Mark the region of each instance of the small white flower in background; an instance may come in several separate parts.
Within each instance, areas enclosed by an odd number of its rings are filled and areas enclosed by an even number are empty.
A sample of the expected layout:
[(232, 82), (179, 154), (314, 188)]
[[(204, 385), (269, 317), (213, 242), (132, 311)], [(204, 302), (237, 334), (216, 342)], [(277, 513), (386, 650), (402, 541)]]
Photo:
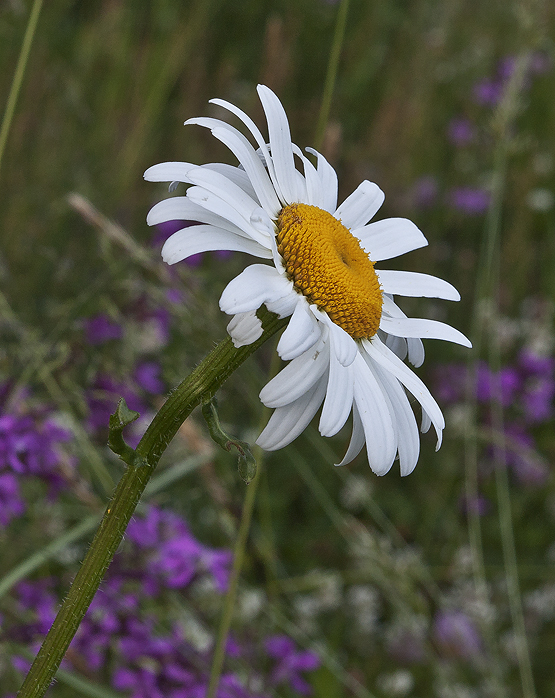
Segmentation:
[[(407, 318), (393, 300), (394, 294), (459, 300), (459, 293), (447, 282), (425, 274), (377, 269), (373, 265), (428, 244), (420, 230), (406, 218), (392, 218), (370, 223), (385, 198), (379, 186), (366, 180), (337, 207), (337, 173), (319, 152), (306, 148), (317, 159), (316, 167), (291, 140), (287, 116), (277, 96), (262, 84), (257, 90), (268, 122), (269, 143), (245, 112), (220, 98), (211, 101), (236, 115), (250, 131), (258, 149), (238, 130), (217, 118), (194, 118), (185, 122), (206, 127), (236, 155), (239, 167), (214, 162), (201, 166), (180, 162), (160, 163), (145, 172), (148, 181), (191, 184), (185, 195), (170, 198), (152, 207), (147, 220), (150, 225), (178, 219), (199, 221), (170, 236), (161, 253), (169, 265), (208, 250), (234, 250), (272, 261), (268, 264), (252, 264), (228, 284), (220, 299), (220, 308), (233, 318), (227, 327), (236, 347), (253, 343), (263, 332), (255, 311), (262, 305), (290, 321), (276, 348), (281, 358), (291, 362), (261, 390), (261, 402), (275, 410), (257, 443), (266, 450), (281, 449), (302, 433), (323, 403), (319, 426), (322, 436), (335, 436), (353, 411), (353, 433), (342, 466), (355, 458), (366, 443), (369, 464), (376, 475), (386, 474), (398, 454), (402, 476), (411, 473), (417, 462), (420, 445), (417, 423), (406, 392), (410, 392), (422, 406), (422, 432), (434, 424), (439, 449), (444, 422), (441, 410), (421, 380), (404, 363), (405, 356), (416, 367), (425, 360), (421, 338), (436, 338), (470, 346), (470, 342), (458, 331), (439, 321)], [(303, 170), (296, 168), (295, 155)]]

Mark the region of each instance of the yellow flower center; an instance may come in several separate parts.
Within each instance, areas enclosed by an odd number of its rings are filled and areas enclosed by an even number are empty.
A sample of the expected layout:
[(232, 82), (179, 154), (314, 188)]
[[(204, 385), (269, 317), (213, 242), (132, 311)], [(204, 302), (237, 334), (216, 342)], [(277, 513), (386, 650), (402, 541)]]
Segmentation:
[(277, 248), (285, 262), (286, 271), (297, 291), (305, 296), (309, 302), (328, 314), (332, 321), (355, 339), (372, 337), (378, 331), (382, 307), (382, 292), (372, 263), (358, 241), (342, 223), (328, 212), (312, 205), (296, 203), (283, 207), (278, 218)]

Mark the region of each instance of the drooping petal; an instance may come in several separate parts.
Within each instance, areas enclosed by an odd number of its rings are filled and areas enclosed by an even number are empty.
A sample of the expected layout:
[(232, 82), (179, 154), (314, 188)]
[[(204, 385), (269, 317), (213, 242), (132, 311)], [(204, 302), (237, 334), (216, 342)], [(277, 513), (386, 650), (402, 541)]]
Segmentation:
[(370, 259), (374, 262), (390, 259), (427, 245), (427, 240), (415, 224), (408, 219), (400, 218), (390, 218), (374, 222), (362, 227), (350, 230), (360, 240), (362, 248), (366, 251)]
[(348, 464), (359, 454), (363, 447), (365, 442), (365, 434), (361, 419), (356, 406), (356, 403), (353, 403), (353, 422), (352, 433), (349, 445), (344, 457), (340, 463), (334, 464), (338, 467)]
[[(408, 352), (408, 360), (416, 367), (421, 366), (425, 358), (425, 352), (423, 343), (420, 338), (407, 338), (395, 337), (392, 335), (386, 334), (385, 344), (390, 348), (402, 359), (406, 357)], [(391, 317), (406, 318), (405, 314), (395, 303), (392, 297), (384, 293), (382, 297), (383, 305), (383, 312)]]
[(290, 293), (290, 283), (271, 266), (255, 264), (248, 267), (230, 282), (224, 290), (220, 299), (220, 309), (224, 312), (234, 315), (238, 313), (256, 310), (264, 303), (274, 301)]
[(211, 225), (193, 225), (185, 228), (173, 234), (165, 243), (162, 249), (162, 257), (165, 262), (171, 265), (183, 260), (193, 255), (208, 251), (221, 250), (227, 250), (244, 252), (260, 258), (270, 258), (271, 252), (256, 242), (249, 239)]
[(425, 338), (432, 339), (439, 339), (453, 342), (469, 348), (472, 346), (470, 341), (461, 332), (446, 324), (438, 321), (418, 318), (390, 318), (383, 315), (380, 322), (380, 329), (390, 334), (401, 337)]
[(302, 433), (315, 415), (325, 396), (327, 379), (321, 378), (314, 386), (297, 400), (285, 407), (277, 408), (272, 415), (267, 425), (256, 441), (261, 448), (270, 451), (277, 450), (289, 444)]
[(378, 337), (374, 336), (371, 340), (362, 340), (362, 344), (371, 359), (395, 376), (418, 401), (429, 416), (436, 430), (438, 440), (436, 450), (441, 446), (442, 431), (445, 425), (444, 418), (440, 408), (423, 382), (389, 349), (384, 345)]
[(351, 411), (353, 402), (355, 374), (352, 362), (349, 366), (343, 366), (334, 353), (333, 337), (330, 333), (329, 377), (326, 394), (319, 425), (319, 430), (322, 436), (333, 436), (343, 427)]
[(288, 361), (297, 357), (316, 343), (321, 335), (318, 322), (314, 316), (310, 311), (307, 303), (297, 294), (298, 299), (299, 299), (287, 327), (284, 331), (278, 343), (277, 348), (278, 355), (284, 360)]
[(329, 355), (329, 349), (325, 341), (320, 341), (318, 345), (295, 359), (285, 366), (260, 392), (260, 398), (263, 404), (270, 408), (284, 407), (297, 400), (316, 384), (328, 369)]
[(299, 188), (296, 168), (294, 162), (291, 137), (288, 120), (282, 105), (278, 98), (270, 89), (263, 85), (258, 85), (257, 90), (267, 119), (271, 154), (280, 188), (286, 204), (302, 201), (302, 192)]
[(375, 214), (381, 206), (384, 200), (385, 196), (382, 190), (374, 183), (364, 180), (355, 190), (338, 208), (334, 214), (335, 218), (339, 219), (348, 229), (355, 229), (365, 225)]
[(393, 270), (375, 270), (381, 286), (385, 293), (410, 297), (416, 297), (439, 298), (447, 300), (460, 301), (460, 295), (456, 289), (449, 283), (439, 278), (426, 274)]
[(357, 374), (357, 379), (354, 383), (354, 397), (364, 430), (369, 463), (372, 470), (378, 475), (383, 475), (390, 469), (396, 455), (396, 442), (391, 413), (380, 386), (362, 356), (358, 353), (354, 368)]
[(259, 338), (263, 332), (262, 324), (255, 311), (248, 311), (250, 312), (240, 313), (234, 316), (227, 326), (227, 330), (236, 348), (251, 344)]
[(318, 161), (317, 164), (317, 172), (321, 181), (323, 200), (322, 208), (332, 214), (336, 211), (337, 207), (338, 187), (338, 183), (337, 174), (335, 170), (328, 162), (325, 157), (313, 148), (306, 148), (306, 151), (316, 156)]
[(397, 433), (397, 445), (399, 456), (401, 476), (406, 476), (414, 470), (418, 460), (420, 449), (420, 439), (415, 416), (403, 387), (395, 377), (375, 363), (375, 370), (381, 383), (391, 402), (394, 412), (394, 417)]
[(333, 322), (326, 313), (319, 310), (316, 305), (311, 305), (310, 309), (314, 316), (328, 327), (329, 331), (334, 334), (334, 344), (336, 356), (342, 365), (349, 366), (355, 359), (358, 353), (357, 345), (354, 339), (344, 330)]

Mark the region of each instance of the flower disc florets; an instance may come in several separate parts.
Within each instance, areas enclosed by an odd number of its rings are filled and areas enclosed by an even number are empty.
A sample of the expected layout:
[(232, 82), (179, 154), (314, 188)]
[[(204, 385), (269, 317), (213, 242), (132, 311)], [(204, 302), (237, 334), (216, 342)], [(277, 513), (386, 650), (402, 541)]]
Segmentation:
[(339, 220), (329, 213), (313, 205), (297, 203), (284, 207), (279, 214), (277, 239), (278, 250), (285, 262), (286, 270), (296, 289), (321, 310), (326, 312), (333, 322), (355, 339), (369, 338), (376, 334), (379, 327), (382, 307), (382, 293), (373, 263), (361, 247), (359, 242)]

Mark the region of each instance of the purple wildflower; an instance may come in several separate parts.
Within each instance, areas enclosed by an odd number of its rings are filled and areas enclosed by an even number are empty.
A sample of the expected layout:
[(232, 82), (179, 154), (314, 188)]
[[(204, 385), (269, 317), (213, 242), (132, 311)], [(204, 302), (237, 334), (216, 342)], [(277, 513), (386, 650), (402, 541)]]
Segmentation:
[(311, 695), (312, 688), (301, 675), (301, 672), (312, 671), (320, 665), (320, 660), (315, 653), (308, 651), (298, 651), (293, 641), (285, 635), (275, 635), (266, 640), (266, 649), (270, 657), (275, 658), (277, 662), (271, 676), (271, 683), (276, 686), (287, 682), (291, 689), (302, 695)]
[(434, 205), (437, 199), (439, 188), (436, 178), (430, 175), (426, 175), (419, 178), (412, 186), (410, 193), (410, 199), (412, 203), (416, 208), (425, 209), (429, 208)]
[(464, 514), (474, 513), (480, 516), (485, 516), (489, 511), (491, 506), (489, 500), (484, 496), (479, 494), (475, 497), (469, 498), (463, 495), (460, 500), (460, 507)]
[(34, 476), (48, 483), (50, 497), (59, 490), (65, 481), (59, 466), (63, 462), (73, 466), (73, 461), (63, 453), (61, 445), (71, 439), (71, 432), (58, 426), (53, 420), (44, 417), (45, 408), (34, 413), (20, 414), (7, 414), (0, 416), (0, 500), (3, 505), (0, 510), (0, 523), (6, 525), (12, 519), (23, 514), (25, 507), (20, 491), (18, 478)]
[(121, 325), (113, 321), (105, 314), (99, 314), (91, 318), (85, 320), (84, 324), (87, 341), (90, 345), (99, 345), (113, 339), (120, 339), (123, 335), (123, 329)]
[(200, 574), (208, 572), (212, 578), (218, 591), (223, 593), (227, 587), (232, 556), (231, 551), (213, 549), (205, 546), (195, 539), (184, 520), (172, 512), (163, 511), (155, 507), (149, 507), (145, 516), (133, 520), (128, 527), (128, 537), (140, 547), (150, 552), (149, 563), (150, 575), (171, 588), (184, 588)]
[(114, 411), (120, 398), (124, 398), (129, 408), (142, 414), (147, 408), (135, 392), (125, 383), (120, 383), (108, 375), (100, 374), (96, 378), (93, 384), (89, 389), (87, 395), (87, 401), (89, 409), (88, 421), (88, 426), (91, 431), (108, 428), (109, 418)]
[(16, 477), (11, 473), (0, 473), (0, 525), (6, 526), (13, 519), (23, 515), (26, 509), (25, 503), (21, 496), (18, 482)]
[(433, 627), (434, 637), (441, 648), (447, 655), (464, 659), (470, 659), (481, 654), (482, 650), (482, 642), (476, 626), (468, 616), (461, 611), (451, 610), (437, 612), (435, 617)]
[(463, 117), (458, 117), (451, 120), (448, 127), (448, 137), (451, 143), (458, 147), (464, 146), (474, 141), (476, 135), (474, 127), (471, 121)]
[(490, 194), (485, 190), (480, 188), (464, 187), (458, 187), (451, 190), (448, 198), (451, 206), (456, 209), (461, 211), (469, 215), (478, 215), (483, 213), (488, 209), (490, 202)]
[(146, 391), (155, 394), (160, 394), (164, 392), (164, 385), (160, 378), (161, 369), (160, 365), (154, 362), (143, 362), (136, 367), (135, 372), (135, 380), (140, 387)]

